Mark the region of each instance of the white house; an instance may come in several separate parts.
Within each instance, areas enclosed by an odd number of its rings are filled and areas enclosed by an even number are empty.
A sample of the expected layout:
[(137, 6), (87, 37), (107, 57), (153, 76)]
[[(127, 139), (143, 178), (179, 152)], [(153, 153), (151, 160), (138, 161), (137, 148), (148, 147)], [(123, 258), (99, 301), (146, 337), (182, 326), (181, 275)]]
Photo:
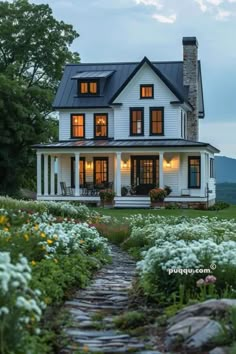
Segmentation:
[[(151, 204), (148, 195), (149, 190), (155, 186), (163, 187), (168, 184), (173, 190), (165, 202), (182, 203), (188, 206), (214, 204), (215, 198), (214, 154), (220, 151), (208, 143), (199, 141), (199, 119), (204, 118), (204, 107), (200, 61), (198, 59), (198, 43), (196, 37), (183, 37), (183, 61), (151, 62), (145, 57), (141, 62), (77, 64), (66, 65), (64, 73), (52, 107), (59, 112), (59, 141), (55, 143), (34, 145), (37, 151), (37, 200), (74, 200), (92, 202), (99, 202), (99, 189), (106, 187), (113, 188), (116, 194), (115, 207), (147, 207)], [(58, 170), (55, 178), (55, 160)]]

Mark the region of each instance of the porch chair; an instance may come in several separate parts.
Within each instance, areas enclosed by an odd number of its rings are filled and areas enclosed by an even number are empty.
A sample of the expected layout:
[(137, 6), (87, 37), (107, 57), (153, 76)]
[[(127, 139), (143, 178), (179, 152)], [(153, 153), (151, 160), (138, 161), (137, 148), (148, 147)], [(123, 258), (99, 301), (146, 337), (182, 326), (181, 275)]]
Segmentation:
[(70, 187), (66, 186), (66, 183), (64, 182), (60, 182), (61, 191), (63, 196), (69, 196), (74, 195), (73, 189)]

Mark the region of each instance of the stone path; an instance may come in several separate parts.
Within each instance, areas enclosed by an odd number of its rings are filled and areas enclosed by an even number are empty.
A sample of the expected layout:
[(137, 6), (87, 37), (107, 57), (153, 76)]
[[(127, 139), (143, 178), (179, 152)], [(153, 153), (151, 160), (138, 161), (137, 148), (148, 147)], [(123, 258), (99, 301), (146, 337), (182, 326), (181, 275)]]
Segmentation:
[(95, 279), (88, 288), (78, 291), (71, 300), (66, 302), (65, 306), (69, 311), (72, 317), (72, 325), (65, 330), (70, 340), (68, 347), (60, 352), (62, 354), (83, 352), (106, 353), (110, 354), (121, 353), (154, 354), (162, 354), (158, 351), (145, 350), (146, 346), (151, 344), (150, 339), (135, 338), (126, 333), (118, 331), (115, 327), (113, 321), (113, 317), (125, 312), (128, 308), (129, 302), (128, 293), (135, 275), (135, 262), (124, 252), (115, 246), (112, 246), (112, 263), (107, 265), (98, 272)]

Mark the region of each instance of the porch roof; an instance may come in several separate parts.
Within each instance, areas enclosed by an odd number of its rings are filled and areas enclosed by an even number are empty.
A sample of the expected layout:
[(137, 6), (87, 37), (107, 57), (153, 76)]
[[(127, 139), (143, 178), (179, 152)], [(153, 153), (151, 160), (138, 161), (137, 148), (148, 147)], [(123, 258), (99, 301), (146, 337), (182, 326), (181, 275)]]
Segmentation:
[(113, 148), (126, 148), (130, 147), (134, 148), (157, 147), (169, 147), (178, 148), (183, 147), (187, 148), (194, 147), (203, 147), (210, 148), (213, 152), (217, 153), (221, 152), (218, 149), (207, 143), (187, 140), (181, 139), (159, 139), (153, 140), (149, 139), (131, 140), (119, 140), (109, 139), (103, 140), (87, 139), (82, 140), (78, 140), (62, 141), (48, 144), (38, 144), (31, 146), (36, 149), (45, 148), (104, 148), (108, 147)]

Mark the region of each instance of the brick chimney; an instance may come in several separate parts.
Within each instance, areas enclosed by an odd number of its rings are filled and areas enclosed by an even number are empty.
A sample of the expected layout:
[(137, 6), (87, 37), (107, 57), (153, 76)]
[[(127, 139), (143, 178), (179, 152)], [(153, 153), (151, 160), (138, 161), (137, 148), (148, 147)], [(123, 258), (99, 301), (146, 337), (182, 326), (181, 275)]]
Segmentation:
[(189, 101), (193, 108), (193, 112), (188, 112), (187, 123), (187, 140), (198, 141), (199, 139), (199, 129), (198, 106), (198, 48), (198, 42), (196, 37), (183, 37), (183, 81), (184, 85), (189, 87)]

